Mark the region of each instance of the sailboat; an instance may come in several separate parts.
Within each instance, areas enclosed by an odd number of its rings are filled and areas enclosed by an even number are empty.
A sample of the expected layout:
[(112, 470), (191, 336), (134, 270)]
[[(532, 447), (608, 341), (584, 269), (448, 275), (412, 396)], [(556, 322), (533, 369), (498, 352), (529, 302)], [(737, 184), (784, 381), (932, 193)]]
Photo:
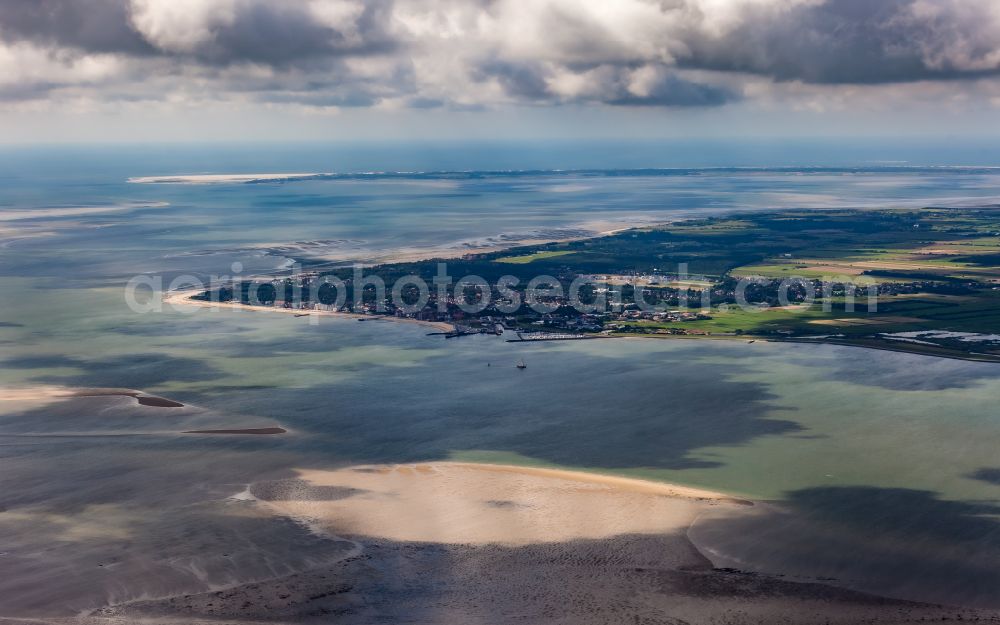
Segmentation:
[(526, 369), (526, 365), (523, 360), (519, 360), (516, 366), (519, 369)]

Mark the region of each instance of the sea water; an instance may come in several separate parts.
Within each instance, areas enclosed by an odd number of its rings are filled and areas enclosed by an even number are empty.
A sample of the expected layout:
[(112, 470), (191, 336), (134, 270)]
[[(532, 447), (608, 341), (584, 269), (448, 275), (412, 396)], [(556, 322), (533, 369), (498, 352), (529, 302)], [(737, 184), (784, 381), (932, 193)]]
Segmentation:
[[(836, 346), (628, 339), (523, 345), (486, 335), (446, 341), (418, 325), (321, 318), (317, 324), (290, 315), (166, 307), (161, 313), (135, 314), (125, 303), (122, 286), (134, 275), (208, 276), (281, 272), (293, 261), (368, 261), (405, 251), (432, 254), (533, 239), (577, 236), (620, 224), (645, 224), (730, 211), (784, 208), (969, 206), (995, 204), (1000, 196), (1000, 171), (965, 161), (884, 165), (846, 157), (810, 168), (804, 151), (792, 163), (755, 160), (754, 153), (691, 157), (646, 145), (623, 151), (468, 146), (398, 147), (255, 146), (251, 148), (51, 148), (3, 152), (0, 166), (0, 385), (20, 389), (42, 386), (137, 389), (185, 403), (181, 409), (141, 407), (130, 397), (104, 396), (47, 403), (3, 401), (0, 416), (0, 615), (68, 614), (116, 601), (217, 587), (308, 568), (344, 547), (258, 513), (238, 495), (257, 479), (289, 477), (295, 469), (451, 459), (568, 467), (684, 483), (770, 502), (745, 518), (704, 520), (691, 535), (719, 559), (741, 567), (818, 578), (892, 595), (995, 605), (1000, 601), (1000, 471), (999, 366)], [(246, 184), (133, 184), (134, 176), (282, 172), (336, 173), (312, 180)], [(281, 436), (215, 437), (179, 434), (188, 430), (272, 425), (289, 430)]]

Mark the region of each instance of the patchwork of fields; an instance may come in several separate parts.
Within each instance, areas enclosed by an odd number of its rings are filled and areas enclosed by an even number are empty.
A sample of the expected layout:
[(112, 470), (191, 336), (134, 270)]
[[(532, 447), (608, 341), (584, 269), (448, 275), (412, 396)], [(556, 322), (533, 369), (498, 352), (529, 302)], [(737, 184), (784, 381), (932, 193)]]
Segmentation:
[[(527, 246), (448, 260), (451, 275), (479, 275), (493, 285), (502, 276), (515, 276), (523, 285), (539, 275), (554, 276), (564, 287), (579, 276), (588, 276), (628, 295), (640, 295), (657, 303), (659, 314), (638, 311), (635, 305), (608, 309), (597, 321), (605, 334), (635, 334), (762, 337), (791, 340), (819, 340), (967, 358), (1000, 360), (1000, 250), (1000, 207), (903, 210), (790, 210), (691, 220), (623, 231), (601, 237)], [(436, 260), (385, 265), (375, 268), (386, 281), (410, 273), (430, 279), (436, 270)], [(527, 310), (514, 321), (564, 330), (574, 326), (571, 318), (554, 315), (539, 317)], [(781, 300), (782, 282), (801, 285), (791, 303)], [(752, 306), (739, 306), (742, 284), (750, 284)], [(699, 305), (706, 291), (711, 302), (693, 313), (669, 309)]]

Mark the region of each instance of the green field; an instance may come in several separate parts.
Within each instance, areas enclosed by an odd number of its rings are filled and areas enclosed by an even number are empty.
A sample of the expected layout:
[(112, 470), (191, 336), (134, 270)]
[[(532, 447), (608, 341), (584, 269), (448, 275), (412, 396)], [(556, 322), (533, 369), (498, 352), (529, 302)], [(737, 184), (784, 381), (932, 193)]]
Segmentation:
[(567, 255), (574, 254), (574, 250), (554, 250), (550, 251), (541, 251), (530, 254), (518, 256), (510, 256), (498, 258), (494, 262), (510, 264), (526, 264), (545, 259), (549, 259)]
[[(669, 309), (681, 301), (679, 288), (690, 288), (692, 281), (708, 284), (713, 297), (710, 320), (668, 321), (632, 318), (623, 311), (605, 314), (603, 323), (618, 327), (620, 333), (690, 332), (788, 339), (827, 337), (833, 341), (923, 353), (962, 354), (981, 359), (983, 353), (1000, 356), (1000, 344), (989, 337), (950, 336), (917, 338), (910, 342), (882, 335), (901, 332), (940, 331), (1000, 335), (1000, 208), (936, 209), (912, 210), (796, 210), (688, 220), (661, 226), (636, 228), (601, 237), (518, 247), (501, 252), (474, 254), (447, 261), (451, 275), (479, 275), (493, 285), (501, 276), (514, 275), (524, 284), (539, 275), (553, 276), (565, 286), (579, 275), (608, 275), (621, 290), (643, 288)], [(860, 289), (855, 310), (845, 310), (843, 298), (831, 300), (832, 307), (780, 308), (777, 285), (785, 278), (803, 278), (815, 285), (834, 283)], [(377, 268), (387, 282), (398, 276), (413, 274), (432, 279), (438, 261), (384, 265)], [(735, 285), (746, 278), (759, 287), (755, 303), (763, 305), (760, 311), (718, 306), (735, 302)], [(866, 303), (869, 288), (878, 292), (878, 305), (869, 310)], [(654, 286), (648, 276), (659, 277)], [(523, 322), (532, 323), (528, 312)]]

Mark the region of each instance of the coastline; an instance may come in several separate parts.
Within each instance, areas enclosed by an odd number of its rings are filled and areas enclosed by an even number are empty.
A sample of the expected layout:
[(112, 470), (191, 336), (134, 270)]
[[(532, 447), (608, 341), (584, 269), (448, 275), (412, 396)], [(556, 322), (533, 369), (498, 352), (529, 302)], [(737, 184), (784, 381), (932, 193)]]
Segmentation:
[[(941, 346), (925, 346), (914, 344), (879, 342), (875, 338), (862, 336), (855, 339), (826, 337), (814, 338), (807, 335), (791, 336), (746, 333), (738, 335), (718, 334), (694, 334), (690, 335), (629, 333), (622, 332), (595, 336), (614, 338), (704, 339), (755, 341), (778, 343), (824, 344), (895, 352), (971, 362), (1000, 363), (1000, 355), (960, 351)], [(586, 222), (572, 227), (587, 230), (589, 234), (562, 238), (533, 238), (482, 246), (462, 248), (449, 247), (400, 251), (369, 257), (362, 266), (373, 266), (455, 259), (469, 255), (501, 252), (522, 247), (595, 239), (627, 231), (661, 226), (674, 222), (668, 220), (649, 224), (603, 221)], [(418, 324), (442, 332), (453, 332), (459, 328), (459, 324), (426, 321), (380, 314), (364, 314), (336, 311), (291, 309), (227, 302), (209, 302), (191, 299), (192, 295), (202, 292), (204, 289), (170, 292), (164, 295), (163, 303), (204, 307), (228, 307), (234, 309), (266, 310), (301, 316), (326, 316), (367, 320), (385, 320)], [(341, 262), (346, 259), (331, 259), (330, 262)], [(262, 279), (268, 275), (255, 276)]]
[(173, 306), (192, 306), (213, 309), (243, 310), (289, 314), (299, 317), (316, 316), (367, 321), (372, 320), (381, 320), (406, 323), (419, 325), (439, 331), (448, 332), (456, 330), (452, 323), (426, 321), (402, 317), (397, 317), (386, 315), (371, 315), (337, 311), (315, 310), (289, 309), (270, 306), (243, 304), (236, 302), (215, 302), (191, 299), (193, 296), (202, 293), (206, 289), (200, 288), (165, 293), (161, 303)]
[[(812, 339), (808, 337), (776, 337), (764, 335), (743, 334), (738, 336), (717, 334), (696, 335), (646, 334), (623, 334), (596, 335), (592, 338), (608, 338), (674, 340), (721, 340), (725, 341), (802, 344), (819, 344), (902, 353), (970, 362), (989, 363), (1000, 363), (1000, 357), (984, 354), (951, 352), (922, 349), (899, 345), (874, 345), (840, 339)], [(191, 299), (195, 295), (202, 293), (204, 289), (167, 292), (161, 302), (175, 306), (190, 306), (291, 314), (298, 317), (316, 316), (367, 321), (380, 320), (415, 324), (440, 332), (453, 332), (459, 327), (453, 323), (426, 321), (403, 317), (320, 310), (306, 310), (244, 304), (237, 302), (213, 302)]]
[(629, 491), (683, 499), (732, 503), (743, 505), (753, 505), (752, 501), (729, 494), (667, 482), (615, 475), (601, 472), (507, 464), (450, 461), (433, 464), (472, 470), (478, 470), (576, 481), (595, 484)]
[[(578, 227), (582, 229), (604, 228), (583, 236), (554, 239), (550, 238), (525, 239), (497, 245), (463, 248), (438, 248), (408, 252), (400, 252), (370, 258), (363, 265), (368, 266), (399, 263), (457, 259), (469, 254), (494, 253), (526, 245), (534, 245), (599, 238), (640, 227), (622, 222), (599, 221), (582, 224)], [(452, 332), (458, 328), (457, 324), (421, 320), (387, 315), (376, 315), (337, 311), (289, 309), (232, 302), (214, 302), (192, 299), (195, 295), (205, 292), (205, 288), (169, 291), (162, 294), (161, 303), (173, 306), (187, 306), (284, 313), (302, 317), (315, 315), (342, 319), (373, 320), (382, 320), (420, 325), (441, 332)], [(270, 277), (264, 274), (256, 276), (248, 276), (249, 279)]]

